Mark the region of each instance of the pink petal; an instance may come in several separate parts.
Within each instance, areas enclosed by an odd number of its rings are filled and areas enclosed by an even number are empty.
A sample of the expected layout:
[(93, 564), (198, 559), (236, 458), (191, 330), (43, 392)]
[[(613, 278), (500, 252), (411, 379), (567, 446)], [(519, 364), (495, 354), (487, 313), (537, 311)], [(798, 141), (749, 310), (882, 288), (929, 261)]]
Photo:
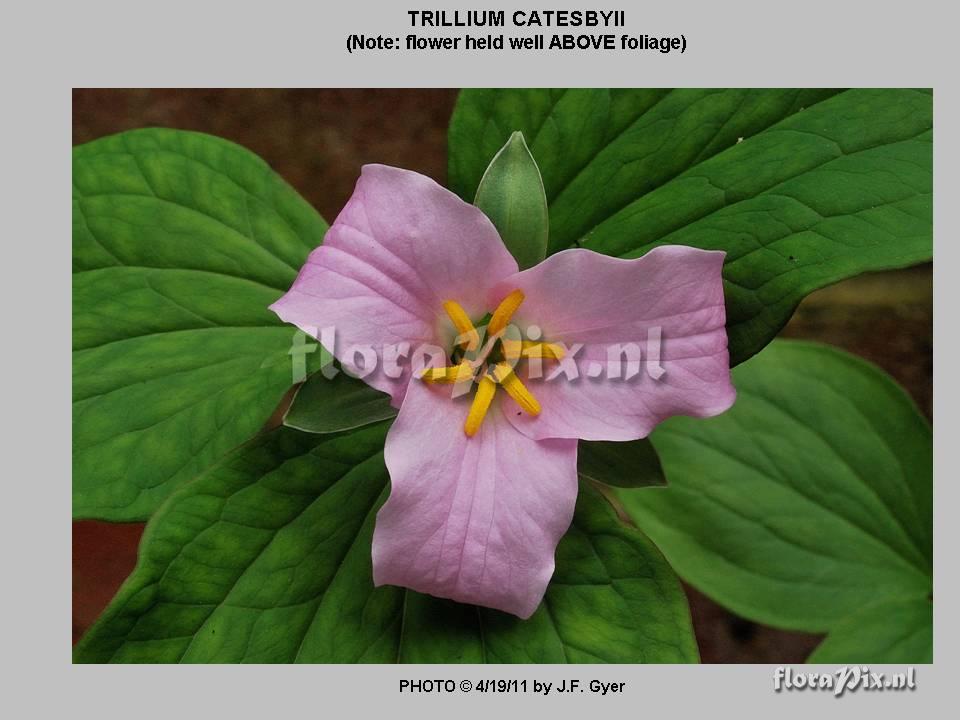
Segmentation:
[[(674, 415), (709, 417), (729, 409), (736, 396), (730, 377), (721, 271), (725, 253), (680, 246), (660, 246), (638, 259), (618, 259), (581, 249), (568, 250), (549, 257), (539, 265), (509, 278), (495, 288), (490, 303), (519, 287), (527, 297), (513, 320), (524, 334), (531, 323), (540, 326), (545, 340), (567, 344), (585, 343), (583, 348), (574, 358), (580, 377), (569, 381), (564, 374), (550, 380), (555, 363), (545, 362), (542, 379), (527, 379), (527, 385), (543, 407), (539, 417), (509, 413), (510, 422), (533, 439), (576, 438), (591, 440), (629, 440), (647, 436), (658, 422)], [(640, 373), (630, 379), (610, 379), (607, 368), (609, 346), (633, 343), (641, 350)], [(660, 366), (666, 371), (657, 381), (647, 373), (652, 340), (648, 344), (648, 330), (661, 327)], [(588, 377), (590, 368), (604, 371), (597, 377)]]
[[(381, 165), (365, 165), (353, 195), (327, 233), (323, 244), (311, 253), (290, 290), (270, 307), (279, 317), (317, 338), (323, 328), (336, 327), (336, 358), (352, 360), (351, 345), (372, 347), (382, 361), (385, 346), (409, 341), (412, 350), (424, 342), (448, 348), (455, 333), (441, 305), (446, 300), (457, 300), (471, 316), (479, 317), (487, 313), (486, 296), (494, 283), (517, 271), (517, 266), (487, 216), (429, 178), (417, 173)], [(409, 358), (400, 377), (390, 378), (378, 370), (364, 378), (371, 386), (391, 394), (398, 408), (410, 376)]]
[(577, 491), (577, 442), (573, 440), (533, 441), (515, 430), (503, 416), (511, 401), (498, 392), (479, 432), (470, 439), (462, 431), (471, 396), (451, 399), (450, 387), (431, 386), (414, 379), (386, 440), (385, 457), (391, 480), (391, 495), (377, 516), (372, 553), (375, 585), (398, 585), (440, 597), (499, 609), (527, 619), (539, 605), (553, 572), (555, 547), (572, 520)]

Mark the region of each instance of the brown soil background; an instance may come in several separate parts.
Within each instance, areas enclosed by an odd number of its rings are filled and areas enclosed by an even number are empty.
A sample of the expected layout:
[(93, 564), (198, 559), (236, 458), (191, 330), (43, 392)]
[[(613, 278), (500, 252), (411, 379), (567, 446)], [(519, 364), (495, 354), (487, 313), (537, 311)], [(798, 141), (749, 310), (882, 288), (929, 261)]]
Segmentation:
[[(123, 130), (151, 126), (196, 130), (227, 138), (256, 152), (318, 209), (331, 222), (350, 195), (362, 163), (377, 162), (413, 169), (444, 183), (446, 176), (446, 129), (458, 91), (442, 89), (203, 90), (73, 90), (73, 144), (78, 144)], [(904, 385), (929, 418), (932, 411), (932, 269), (929, 265), (907, 270), (863, 276), (817, 292), (804, 301), (782, 335), (788, 337), (812, 339), (838, 346), (876, 363)], [(73, 525), (73, 638), (75, 642), (96, 618), (134, 566), (142, 526), (79, 521)], [(801, 663), (820, 640), (819, 636), (777, 630), (736, 617), (694, 589), (687, 587), (698, 642), (704, 663)]]

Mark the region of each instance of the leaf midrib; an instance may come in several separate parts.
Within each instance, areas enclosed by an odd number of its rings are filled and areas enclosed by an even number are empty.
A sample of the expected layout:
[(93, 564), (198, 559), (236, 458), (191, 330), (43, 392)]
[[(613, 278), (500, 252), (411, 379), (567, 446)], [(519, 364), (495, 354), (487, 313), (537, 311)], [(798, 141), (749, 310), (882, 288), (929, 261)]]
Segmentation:
[(181, 334), (204, 333), (226, 330), (232, 331), (239, 330), (256, 330), (261, 331), (265, 330), (273, 332), (281, 330), (288, 331), (286, 327), (278, 323), (274, 325), (261, 324), (249, 325), (221, 325), (181, 328), (145, 333), (141, 335), (132, 335), (104, 342), (97, 345), (76, 348), (72, 351), (74, 355), (96, 351), (115, 344)]
[[(570, 247), (574, 247), (578, 242), (587, 237), (602, 224), (637, 200), (651, 194), (676, 179), (682, 176), (690, 170), (711, 159), (720, 155), (723, 151), (715, 153), (706, 158), (702, 158), (703, 151), (711, 144), (739, 110), (739, 108), (729, 115), (720, 128), (707, 142), (703, 144), (692, 166), (680, 170), (640, 195), (632, 199), (580, 234), (579, 238)], [(655, 108), (665, 99), (673, 94), (673, 89), (660, 98), (627, 126), (597, 150), (577, 172), (575, 176), (566, 182), (562, 188), (551, 199), (551, 205), (554, 200), (559, 200), (562, 193), (568, 189), (579, 176), (589, 168), (600, 155), (630, 130), (651, 111)], [(758, 131), (755, 135), (765, 132), (797, 113), (789, 112)], [(832, 96), (814, 102), (810, 107), (843, 95), (847, 90)], [(698, 100), (703, 100), (711, 96), (707, 95)], [(740, 103), (745, 101), (746, 93)], [(797, 95), (802, 91), (798, 90)]]
[[(686, 222), (682, 226), (672, 229), (658, 239), (650, 241), (642, 246), (619, 254), (618, 257), (635, 256), (651, 245), (668, 243), (671, 237), (708, 218), (722, 211), (765, 196), (776, 195), (774, 191), (803, 175), (825, 169), (830, 164), (844, 157), (850, 157), (877, 149), (916, 141), (930, 131), (928, 127), (914, 135), (891, 142), (883, 142), (831, 157), (820, 164), (801, 170), (789, 177), (779, 180), (772, 185), (734, 202), (726, 202), (726, 189), (716, 188), (724, 194), (723, 203)], [(582, 235), (581, 239), (586, 238), (602, 225), (634, 203), (651, 194), (662, 185), (648, 193), (635, 198), (621, 208), (607, 216)], [(871, 207), (887, 206), (902, 202), (914, 197), (930, 195), (930, 192), (915, 190), (912, 194), (896, 200), (879, 203)], [(826, 215), (807, 205), (814, 212), (822, 219), (845, 216), (865, 211), (866, 207), (836, 215)], [(755, 251), (748, 251), (742, 255), (728, 258), (728, 264), (740, 259)], [(703, 179), (712, 184), (712, 180), (700, 175), (691, 175), (688, 179)], [(803, 202), (787, 194), (781, 195), (796, 202)], [(784, 238), (801, 232), (792, 229)], [(696, 170), (696, 166), (685, 171)], [(773, 130), (769, 127), (765, 132)]]
[[(664, 435), (673, 435), (712, 451), (758, 475), (764, 477), (789, 493), (800, 497), (833, 516), (865, 538), (867, 542), (881, 549), (903, 563), (913, 572), (926, 577), (926, 571), (919, 569), (915, 563), (902, 555), (899, 551), (884, 540), (874, 535), (851, 520), (804, 494), (791, 485), (785, 484), (744, 460), (730, 454), (722, 447), (685, 433), (667, 428), (659, 428), (658, 433)], [(779, 536), (770, 525), (764, 523), (754, 516), (745, 514), (727, 503), (722, 502), (709, 492), (708, 486), (703, 486), (696, 491), (673, 484), (668, 490), (700, 497), (708, 497), (711, 501), (753, 524), (758, 524), (786, 544), (814, 555), (830, 559), (838, 564), (870, 567), (883, 570), (889, 570), (889, 566), (864, 563), (857, 565), (854, 561), (831, 555), (826, 555), (822, 551), (799, 545), (793, 541)], [(792, 579), (785, 579), (781, 582), (797, 582)], [(689, 534), (684, 532), (683, 536), (693, 539)], [(738, 563), (731, 561), (735, 565), (742, 567)], [(773, 578), (767, 574), (762, 576)]]
[[(181, 662), (206, 624), (219, 608), (228, 606), (226, 601), (249, 569), (275, 540), (280, 531), (295, 522), (325, 497), (322, 492), (317, 494), (281, 526), (270, 530), (271, 536), (258, 551), (256, 555), (242, 570), (219, 602), (206, 604), (213, 608), (195, 632), (190, 636), (191, 640), (181, 654), (178, 662)], [(179, 546), (174, 554), (162, 563), (163, 569), (157, 579), (146, 582), (137, 578), (138, 582), (135, 586), (132, 582), (138, 573), (142, 572), (149, 560), (143, 558), (121, 590), (127, 603), (137, 593), (152, 585), (159, 587), (165, 578), (168, 570), (184, 552), (202, 533), (196, 533), (189, 541)], [(181, 496), (188, 496), (192, 483), (188, 483), (173, 494), (149, 523), (152, 527), (163, 521), (166, 515), (174, 511)], [(336, 576), (340, 571), (347, 556), (359, 538), (359, 531), (344, 550), (343, 554), (339, 559), (336, 569), (320, 595), (303, 602), (315, 602), (319, 606)], [(379, 450), (356, 463), (344, 466), (343, 473), (334, 476), (328, 486), (332, 487), (362, 466), (374, 459), (380, 452)], [(222, 520), (222, 512), (225, 505), (240, 490), (234, 490), (225, 497), (217, 497), (223, 501), (218, 510), (218, 517), (204, 529), (209, 530)], [(135, 623), (124, 634), (106, 662), (110, 662), (129, 640), (129, 636), (135, 627)], [(288, 459), (283, 463), (298, 460), (321, 448), (322, 444)], [(383, 493), (378, 493), (371, 508), (364, 516), (359, 527), (363, 527)], [(293, 661), (294, 663), (310, 630), (308, 625)], [(227, 467), (234, 456), (233, 452), (221, 465)], [(95, 627), (88, 631), (88, 637), (92, 637)], [(160, 603), (155, 601), (150, 604), (151, 609)], [(311, 626), (316, 619), (315, 611)], [(214, 465), (211, 470), (220, 465)], [(244, 485), (242, 489), (251, 485)], [(146, 612), (139, 616), (144, 617)]]
[[(113, 250), (105, 247), (102, 242), (95, 237), (87, 219), (88, 210), (84, 210), (82, 201), (100, 198), (136, 198), (141, 201), (154, 202), (174, 207), (189, 214), (194, 214), (218, 226), (231, 235), (241, 238), (245, 241), (249, 242), (260, 251), (281, 264), (295, 276), (298, 271), (294, 266), (258, 242), (254, 236), (225, 223), (222, 219), (216, 217), (196, 207), (183, 204), (157, 196), (126, 192), (114, 192), (109, 192), (89, 194), (80, 196), (79, 208), (84, 217), (85, 223), (88, 230), (101, 247), (114, 257), (118, 258)], [(127, 267), (126, 262), (121, 259), (122, 266)], [(108, 215), (96, 215), (96, 217), (111, 217)]]
[[(838, 449), (826, 434), (815, 425), (806, 423), (788, 409), (786, 404), (779, 404), (757, 391), (747, 388), (740, 387), (739, 392), (753, 397), (769, 407), (775, 412), (779, 412), (797, 426), (812, 432), (831, 452), (867, 492), (875, 498), (893, 520), (901, 539), (916, 552), (919, 558), (925, 560), (926, 554), (909, 532), (900, 517), (864, 476)], [(908, 480), (907, 470), (884, 436), (880, 432), (876, 432), (876, 437), (897, 466), (899, 478), (902, 483), (916, 519), (920, 520), (920, 514)], [(824, 384), (834, 398), (852, 410), (868, 425), (876, 430), (875, 426), (859, 407), (843, 394), (828, 385)], [(927, 573), (929, 568), (915, 562), (917, 558), (910, 560), (898, 550), (898, 554), (923, 573)]]

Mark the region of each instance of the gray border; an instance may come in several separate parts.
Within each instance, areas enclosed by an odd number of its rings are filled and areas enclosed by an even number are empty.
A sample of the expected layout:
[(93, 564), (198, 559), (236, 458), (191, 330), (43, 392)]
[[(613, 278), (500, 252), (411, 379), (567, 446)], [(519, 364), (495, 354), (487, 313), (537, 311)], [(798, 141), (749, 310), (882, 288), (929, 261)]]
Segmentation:
[[(69, 180), (69, 88), (73, 86), (657, 86), (934, 86), (937, 127), (956, 126), (956, 98), (947, 62), (956, 24), (933, 2), (809, 2), (777, 5), (769, 2), (609, 4), (626, 10), (629, 32), (686, 35), (689, 47), (684, 55), (585, 53), (527, 55), (462, 53), (437, 56), (421, 53), (345, 55), (343, 35), (348, 32), (407, 33), (406, 5), (393, 2), (314, 3), (171, 0), (165, 3), (89, 2), (58, 8), (37, 5), (7, 11), (9, 36), (2, 50), (5, 68), (12, 76), (5, 117), (3, 186), (7, 212), (5, 310), (14, 332), (5, 334), (7, 385), (8, 436), (17, 439), (6, 458), (7, 501), (7, 599), (6, 658), (17, 663), (6, 675), (9, 705), (31, 716), (58, 713), (97, 717), (196, 717), (204, 713), (242, 717), (382, 712), (399, 717), (479, 717), (503, 710), (581, 715), (585, 709), (636, 717), (660, 712), (800, 717), (811, 714), (892, 716), (933, 709), (947, 697), (956, 646), (938, 641), (935, 665), (918, 668), (918, 691), (911, 693), (857, 694), (838, 700), (827, 694), (773, 692), (771, 666), (455, 667), (72, 667), (67, 646), (70, 447), (69, 380), (69, 261), (70, 211), (66, 203), (50, 203), (40, 189), (64, 198)], [(626, 681), (626, 693), (612, 696), (454, 695), (399, 695), (399, 678), (601, 678)], [(939, 549), (954, 547), (958, 527), (945, 516), (956, 500), (956, 444), (936, 444), (936, 542)], [(936, 637), (957, 638), (956, 620), (944, 610), (955, 596), (955, 564), (940, 562), (936, 576)], [(958, 285), (946, 279), (954, 243), (938, 242), (935, 300), (943, 308)], [(943, 158), (958, 156), (952, 135), (938, 136), (935, 175), (938, 193), (957, 177)], [(949, 343), (936, 352), (938, 391), (953, 395)], [(937, 238), (955, 238), (956, 220), (936, 205)], [(956, 427), (956, 412), (949, 401), (937, 400), (936, 427)], [(592, 7), (587, 1), (538, 4), (553, 8)], [(938, 312), (934, 329), (946, 337), (945, 317)], [(454, 3), (433, 1), (429, 6), (454, 8)], [(520, 4), (487, 5), (510, 10)]]

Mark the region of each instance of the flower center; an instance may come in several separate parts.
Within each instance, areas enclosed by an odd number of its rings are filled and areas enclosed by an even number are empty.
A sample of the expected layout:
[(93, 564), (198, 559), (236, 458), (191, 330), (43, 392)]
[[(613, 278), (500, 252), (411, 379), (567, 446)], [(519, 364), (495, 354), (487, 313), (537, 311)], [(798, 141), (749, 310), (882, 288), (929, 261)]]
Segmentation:
[(444, 308), (458, 332), (457, 345), (451, 354), (451, 366), (425, 369), (420, 377), (425, 381), (435, 383), (463, 383), (476, 381), (477, 385), (463, 431), (469, 436), (475, 435), (485, 418), (498, 386), (503, 388), (524, 412), (537, 417), (541, 410), (540, 405), (515, 372), (516, 365), (522, 358), (559, 359), (563, 357), (563, 347), (552, 343), (527, 341), (506, 337), (511, 318), (524, 300), (524, 294), (518, 288), (506, 296), (493, 312), (485, 329), (486, 338), (481, 345), (482, 336), (462, 307), (453, 300), (444, 301)]

